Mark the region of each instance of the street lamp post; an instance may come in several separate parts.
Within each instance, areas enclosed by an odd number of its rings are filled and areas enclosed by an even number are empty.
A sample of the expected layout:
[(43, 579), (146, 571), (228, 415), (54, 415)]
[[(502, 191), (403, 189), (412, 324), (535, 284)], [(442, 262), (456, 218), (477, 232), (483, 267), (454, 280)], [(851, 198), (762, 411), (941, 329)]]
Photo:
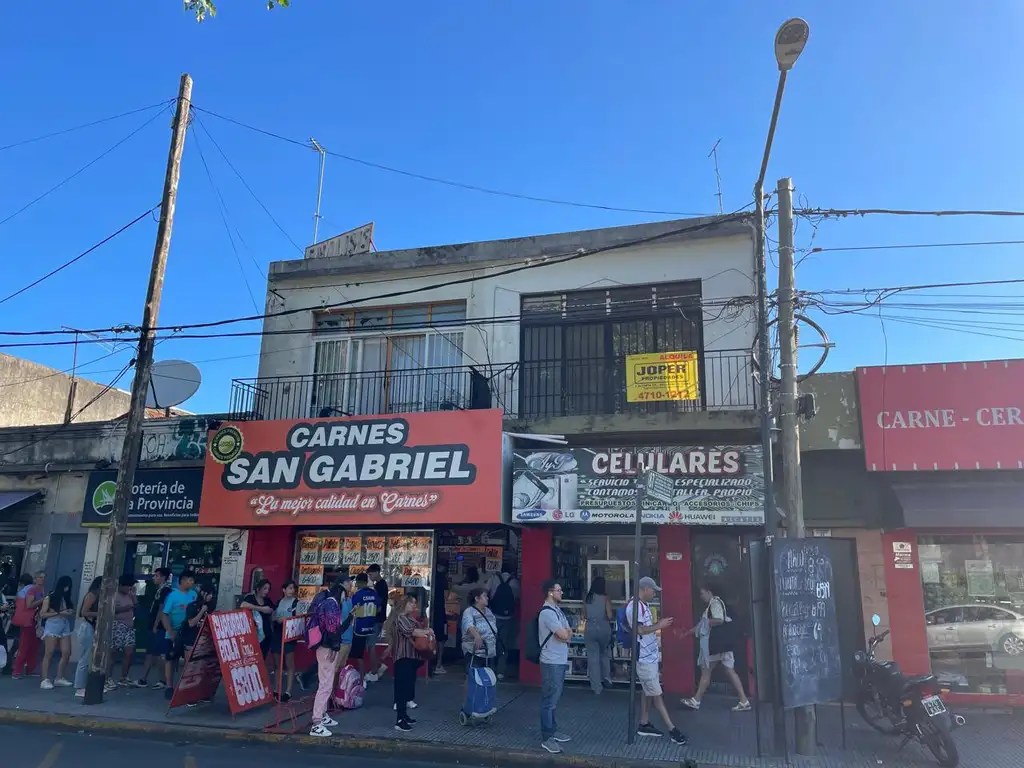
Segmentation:
[[(758, 355), (760, 407), (760, 430), (764, 467), (765, 489), (765, 537), (772, 536), (778, 523), (774, 484), (774, 468), (771, 426), (772, 420), (770, 399), (771, 362), (768, 317), (768, 300), (765, 237), (764, 183), (788, 73), (802, 52), (809, 36), (809, 26), (802, 18), (792, 18), (782, 24), (775, 37), (775, 53), (779, 71), (779, 76), (773, 108), (759, 173), (753, 191), (755, 206), (755, 239), (758, 307)], [(784, 748), (786, 735), (780, 706), (776, 706), (774, 720), (775, 747), (777, 751)], [(798, 742), (800, 728), (798, 719)]]

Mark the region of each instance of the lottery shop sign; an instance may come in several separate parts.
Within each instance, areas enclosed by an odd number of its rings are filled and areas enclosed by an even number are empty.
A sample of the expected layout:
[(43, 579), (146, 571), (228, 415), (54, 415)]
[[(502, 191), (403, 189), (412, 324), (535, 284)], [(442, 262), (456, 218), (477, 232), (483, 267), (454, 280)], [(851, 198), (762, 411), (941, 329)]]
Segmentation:
[(240, 610), (213, 613), (204, 621), (172, 696), (169, 709), (211, 699), (223, 679), (231, 713), (235, 715), (272, 701), (271, 686), (252, 615), (249, 611)]
[(200, 525), (226, 527), (317, 525), (501, 523), (502, 519), (502, 411), (495, 409), (297, 421), (283, 420), (223, 423), (210, 432), (199, 515)]

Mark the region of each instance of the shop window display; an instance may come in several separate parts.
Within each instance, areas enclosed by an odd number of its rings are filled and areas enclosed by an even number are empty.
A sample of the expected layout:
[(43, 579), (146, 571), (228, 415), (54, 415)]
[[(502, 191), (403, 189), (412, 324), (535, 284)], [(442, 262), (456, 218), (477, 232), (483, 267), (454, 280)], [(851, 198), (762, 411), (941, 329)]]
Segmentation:
[[(567, 680), (588, 680), (588, 662), (584, 637), (586, 626), (586, 606), (584, 600), (593, 580), (599, 576), (605, 578), (608, 596), (615, 613), (626, 604), (632, 592), (634, 543), (633, 536), (581, 536), (577, 537), (555, 537), (553, 549), (553, 578), (557, 579), (563, 588), (562, 608), (574, 630), (569, 652), (570, 667)], [(615, 641), (615, 629), (613, 620), (613, 642), (611, 668), (612, 682), (629, 683), (629, 649)], [(641, 548), (641, 576), (650, 576), (658, 580), (658, 550), (656, 536), (643, 536)], [(660, 619), (660, 601), (656, 598), (650, 605), (654, 622)]]
[(924, 598), (927, 639), (933, 672), (943, 685), (956, 692), (995, 694), (1024, 694), (1024, 536), (977, 536), (924, 536), (919, 538), (919, 559)]

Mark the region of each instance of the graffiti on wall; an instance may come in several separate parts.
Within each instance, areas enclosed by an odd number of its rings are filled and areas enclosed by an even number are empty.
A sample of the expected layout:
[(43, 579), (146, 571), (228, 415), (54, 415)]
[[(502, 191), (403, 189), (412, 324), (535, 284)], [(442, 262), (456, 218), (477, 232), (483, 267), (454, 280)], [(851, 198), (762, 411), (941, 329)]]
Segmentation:
[(141, 456), (141, 462), (202, 460), (205, 456), (209, 421), (204, 418), (183, 418), (171, 425), (161, 425), (146, 429), (144, 433)]

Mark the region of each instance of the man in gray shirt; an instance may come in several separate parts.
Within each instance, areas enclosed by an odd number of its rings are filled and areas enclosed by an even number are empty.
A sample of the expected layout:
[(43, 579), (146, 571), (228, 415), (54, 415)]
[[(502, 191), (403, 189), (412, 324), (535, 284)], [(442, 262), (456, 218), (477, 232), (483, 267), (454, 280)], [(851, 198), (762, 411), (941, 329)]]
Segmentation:
[(541, 723), (542, 747), (552, 754), (562, 752), (560, 744), (570, 741), (570, 737), (558, 731), (556, 720), (556, 708), (562, 693), (569, 662), (568, 653), (572, 632), (568, 620), (559, 606), (562, 599), (562, 588), (556, 580), (546, 580), (543, 585), (545, 601), (538, 616), (538, 642), (540, 646), (541, 694), (540, 719)]

